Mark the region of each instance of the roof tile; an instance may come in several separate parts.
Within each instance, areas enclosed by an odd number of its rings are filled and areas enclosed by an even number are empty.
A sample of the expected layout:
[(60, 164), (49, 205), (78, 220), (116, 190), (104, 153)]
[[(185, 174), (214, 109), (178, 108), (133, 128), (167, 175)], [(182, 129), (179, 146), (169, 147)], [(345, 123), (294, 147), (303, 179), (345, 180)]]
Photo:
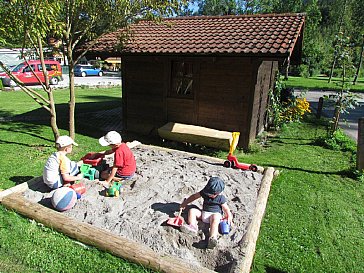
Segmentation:
[[(128, 42), (123, 45), (122, 53), (138, 54), (155, 53), (176, 54), (180, 53), (187, 54), (206, 54), (211, 53), (222, 54), (226, 53), (233, 54), (275, 54), (287, 56), (291, 54), (296, 41), (300, 34), (304, 23), (305, 18), (304, 14), (267, 14), (261, 15), (219, 16), (204, 16), (182, 17), (163, 19), (162, 23), (155, 23), (147, 20), (143, 20), (131, 25), (131, 34)], [(119, 37), (124, 31), (120, 30), (101, 36), (93, 47), (90, 52), (116, 52), (119, 41)]]

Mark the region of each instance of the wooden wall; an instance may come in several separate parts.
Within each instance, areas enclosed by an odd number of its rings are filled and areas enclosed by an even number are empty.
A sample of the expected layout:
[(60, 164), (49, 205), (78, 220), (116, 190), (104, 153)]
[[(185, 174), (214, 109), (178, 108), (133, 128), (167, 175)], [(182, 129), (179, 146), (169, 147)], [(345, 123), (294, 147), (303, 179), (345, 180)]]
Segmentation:
[(164, 124), (166, 120), (165, 111), (165, 92), (166, 88), (164, 66), (164, 61), (156, 57), (123, 57), (123, 116), (124, 128), (130, 131), (145, 134), (150, 134), (156, 129), (155, 126)]
[(264, 62), (248, 57), (189, 57), (188, 60), (193, 62), (194, 80), (193, 86), (194, 96), (190, 98), (177, 98), (169, 95), (171, 68), (171, 60), (184, 59), (180, 57), (126, 56), (123, 60), (123, 114), (124, 126), (127, 130), (145, 134), (153, 133), (167, 122), (176, 122), (207, 127), (214, 129), (228, 131), (237, 131), (241, 132), (239, 146), (247, 148), (250, 142), (263, 127), (266, 108), (268, 90), (270, 86), (273, 67), (273, 63), (269, 61)]
[(200, 88), (197, 95), (198, 107), (198, 121), (199, 125), (216, 129), (228, 131), (237, 131), (241, 133), (239, 146), (244, 146), (249, 126), (247, 127), (249, 103), (252, 93), (251, 83), (253, 71), (252, 70), (251, 58), (221, 57), (207, 59), (201, 62), (200, 73)]
[(252, 107), (250, 112), (251, 116), (250, 122), (249, 143), (255, 139), (255, 137), (263, 131), (265, 127), (267, 119), (266, 114), (267, 113), (269, 89), (274, 87), (275, 78), (278, 68), (278, 61), (266, 61), (256, 60), (257, 74), (255, 79), (253, 100), (251, 106)]

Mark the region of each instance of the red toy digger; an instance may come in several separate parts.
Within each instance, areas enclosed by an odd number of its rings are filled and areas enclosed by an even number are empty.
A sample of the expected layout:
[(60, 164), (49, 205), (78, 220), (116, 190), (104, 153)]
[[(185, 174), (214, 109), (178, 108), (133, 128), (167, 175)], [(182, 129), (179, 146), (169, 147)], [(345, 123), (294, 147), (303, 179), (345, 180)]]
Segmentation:
[(231, 143), (229, 153), (227, 157), (227, 159), (224, 163), (224, 167), (230, 168), (235, 168), (243, 170), (249, 170), (255, 172), (259, 169), (258, 168), (257, 165), (253, 164), (239, 163), (238, 159), (233, 155), (233, 153), (235, 149), (238, 142), (240, 133), (238, 132), (233, 132), (232, 135), (233, 135), (233, 139)]

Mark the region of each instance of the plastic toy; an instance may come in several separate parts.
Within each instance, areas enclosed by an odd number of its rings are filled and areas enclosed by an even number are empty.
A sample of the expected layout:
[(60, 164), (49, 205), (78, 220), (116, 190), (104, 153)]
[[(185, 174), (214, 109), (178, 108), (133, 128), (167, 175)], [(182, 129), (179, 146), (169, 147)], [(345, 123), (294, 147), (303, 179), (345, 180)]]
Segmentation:
[(169, 218), (167, 222), (167, 224), (173, 226), (180, 227), (182, 226), (184, 222), (184, 218), (182, 216), (181, 218), (182, 209), (181, 207), (177, 216), (173, 218)]
[(99, 155), (98, 157), (91, 159), (89, 158), (94, 155), (98, 153), (89, 152), (91, 153), (88, 153), (83, 157), (80, 159), (82, 160), (84, 164), (89, 164), (93, 166), (93, 167), (101, 165), (102, 161), (104, 157), (104, 155)]
[(219, 225), (221, 234), (225, 235), (229, 233), (230, 231), (230, 226), (226, 219), (225, 218), (221, 220)]
[(107, 196), (114, 197), (112, 196), (118, 197), (120, 193), (122, 186), (123, 185), (119, 182), (113, 182), (112, 186), (109, 187), (106, 192), (106, 196)]
[(86, 178), (90, 180), (95, 180), (96, 169), (91, 167), (93, 166), (89, 164), (82, 164), (80, 168), (81, 173), (82, 173), (84, 178)]
[(86, 188), (84, 184), (82, 182), (78, 182), (78, 183), (73, 184), (69, 187), (71, 188), (75, 191), (77, 195), (77, 199), (80, 199), (83, 193), (84, 194), (86, 192)]
[(258, 170), (257, 166), (254, 164), (252, 164), (240, 163), (236, 157), (233, 154), (234, 151), (238, 142), (239, 137), (240, 133), (238, 132), (233, 132), (233, 138), (232, 142), (230, 146), (229, 155), (228, 153), (227, 159), (224, 163), (224, 166), (228, 168), (235, 168), (245, 170), (249, 170), (255, 172)]

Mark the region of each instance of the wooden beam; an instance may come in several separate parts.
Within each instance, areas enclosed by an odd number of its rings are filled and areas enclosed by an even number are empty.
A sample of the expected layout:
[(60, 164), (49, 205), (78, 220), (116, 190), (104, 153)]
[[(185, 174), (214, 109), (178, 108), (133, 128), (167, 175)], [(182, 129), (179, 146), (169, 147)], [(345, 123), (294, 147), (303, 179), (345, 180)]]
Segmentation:
[(273, 179), (275, 174), (279, 174), (272, 167), (268, 167), (264, 173), (256, 204), (255, 210), (250, 224), (244, 237), (241, 242), (243, 244), (245, 256), (241, 261), (237, 261), (235, 265), (231, 267), (230, 272), (234, 272), (249, 273), (252, 264), (260, 228), (265, 211), (267, 203), (271, 185)]
[(170, 122), (159, 128), (158, 127), (158, 132), (159, 136), (163, 138), (180, 142), (190, 143), (204, 145), (208, 147), (211, 147), (228, 151), (230, 149), (230, 145), (232, 141), (232, 132), (222, 131), (204, 127), (171, 122)]
[(81, 223), (58, 212), (43, 206), (37, 203), (33, 203), (27, 200), (17, 192), (4, 197), (0, 202), (7, 208), (12, 209), (29, 218), (41, 223), (83, 243), (94, 246), (101, 250), (106, 251), (116, 256), (124, 258), (134, 263), (139, 264), (160, 272), (173, 273), (186, 273), (191, 272), (208, 273), (215, 272), (203, 267), (189, 264), (186, 260), (179, 259), (166, 255), (159, 255), (149, 248), (134, 241), (116, 235), (109, 232), (86, 223)]

